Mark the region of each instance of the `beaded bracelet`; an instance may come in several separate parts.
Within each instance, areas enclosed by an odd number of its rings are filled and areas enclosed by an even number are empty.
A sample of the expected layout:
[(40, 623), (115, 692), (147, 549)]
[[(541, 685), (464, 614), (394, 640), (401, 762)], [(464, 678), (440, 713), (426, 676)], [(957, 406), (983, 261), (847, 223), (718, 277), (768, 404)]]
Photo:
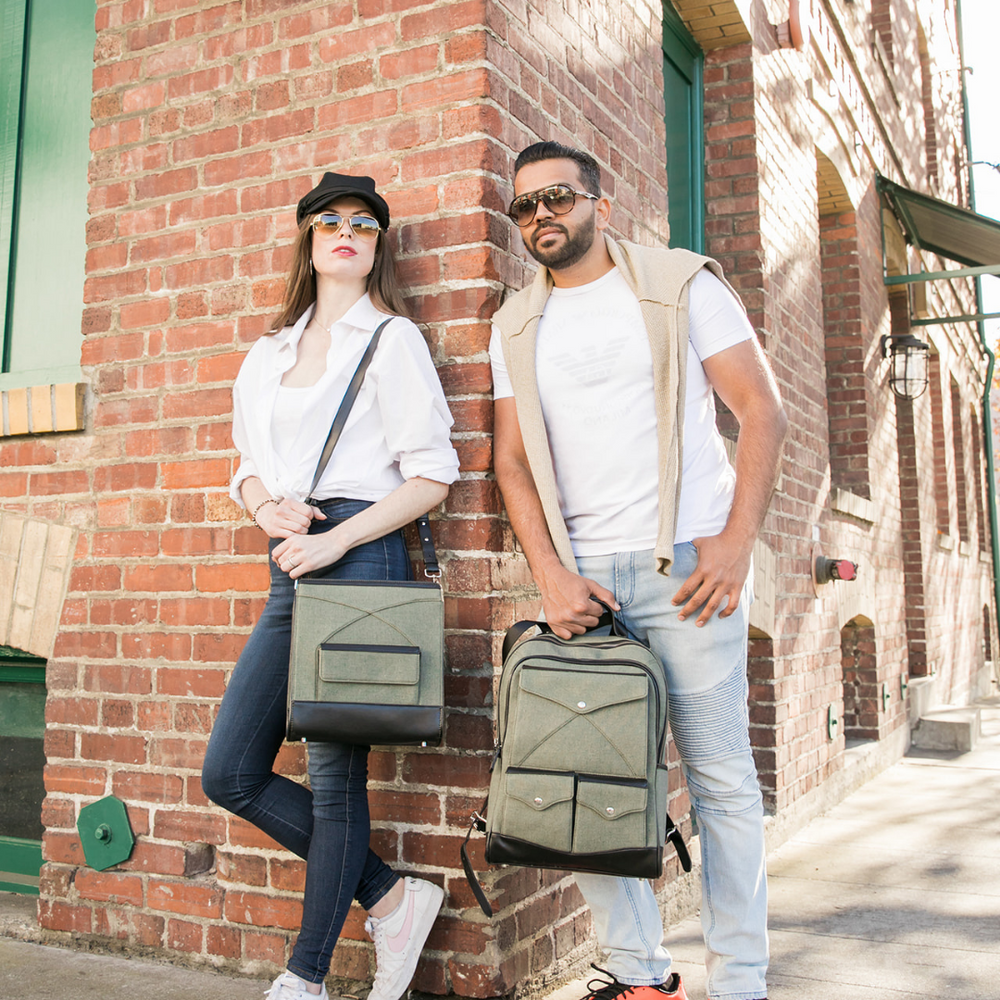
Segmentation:
[(257, 514), (263, 506), (269, 503), (277, 504), (278, 502), (274, 498), (268, 497), (259, 503), (254, 509), (251, 514), (252, 523), (259, 528), (261, 527), (257, 520)]

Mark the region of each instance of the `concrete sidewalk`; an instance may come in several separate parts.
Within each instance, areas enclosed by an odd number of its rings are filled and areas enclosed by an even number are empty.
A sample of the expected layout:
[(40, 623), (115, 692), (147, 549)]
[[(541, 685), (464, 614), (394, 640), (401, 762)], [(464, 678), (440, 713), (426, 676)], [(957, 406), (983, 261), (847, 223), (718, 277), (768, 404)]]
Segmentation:
[[(982, 734), (974, 750), (964, 753), (912, 749), (906, 757), (805, 827), (768, 857), (771, 963), (768, 979), (769, 1000), (939, 1000), (998, 1000), (1000, 996), (1000, 697), (981, 702)], [(694, 916), (669, 930), (667, 943), (690, 1000), (705, 998), (704, 950), (699, 919)], [(587, 977), (552, 993), (546, 1000), (579, 1000), (586, 992)]]
[[(956, 1000), (997, 1000), (1000, 996), (1000, 698), (982, 704), (983, 734), (975, 749), (964, 753), (916, 750), (794, 836), (769, 857), (772, 964), (769, 979), (770, 1000), (909, 1000), (947, 997)], [(260, 997), (265, 983), (159, 963), (73, 951), (0, 936), (0, 997), (21, 1000), (91, 1000), (134, 996), (149, 1000), (190, 997), (200, 1000), (249, 1000)], [(691, 1000), (705, 998), (702, 939), (697, 917), (671, 928), (667, 940)], [(25, 897), (9, 897), (0, 904), (0, 932), (30, 938), (34, 902)], [(578, 1000), (586, 993), (587, 976), (548, 995), (544, 1000)]]

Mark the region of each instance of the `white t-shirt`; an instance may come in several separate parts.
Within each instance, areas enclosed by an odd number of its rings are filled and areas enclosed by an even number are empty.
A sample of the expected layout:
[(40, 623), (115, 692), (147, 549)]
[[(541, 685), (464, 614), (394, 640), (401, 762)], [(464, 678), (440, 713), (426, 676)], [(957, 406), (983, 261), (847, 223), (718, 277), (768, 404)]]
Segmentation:
[[(596, 281), (573, 288), (552, 288), (537, 331), (535, 372), (555, 473), (559, 501), (575, 555), (584, 556), (651, 549), (655, 546), (658, 517), (658, 461), (652, 358), (638, 300), (616, 268)], [(714, 275), (704, 268), (691, 282), (689, 300), (689, 338), (683, 443), (683, 468), (675, 543), (718, 533), (726, 525), (735, 485), (735, 474), (716, 426), (714, 396), (700, 361), (755, 336), (739, 303)], [(495, 399), (513, 396), (498, 332), (494, 325), (490, 346)]]

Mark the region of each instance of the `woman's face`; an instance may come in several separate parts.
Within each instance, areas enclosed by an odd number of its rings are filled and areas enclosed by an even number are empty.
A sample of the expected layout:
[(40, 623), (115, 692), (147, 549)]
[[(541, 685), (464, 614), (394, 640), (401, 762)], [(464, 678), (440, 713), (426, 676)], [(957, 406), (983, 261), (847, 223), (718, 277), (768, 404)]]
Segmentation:
[(354, 197), (343, 197), (336, 200), (326, 207), (321, 214), (331, 213), (341, 216), (345, 221), (336, 232), (327, 235), (313, 228), (312, 237), (312, 258), (317, 280), (323, 277), (339, 281), (354, 281), (367, 278), (373, 267), (376, 250), (382, 234), (375, 238), (355, 235), (346, 220), (356, 216), (374, 217), (373, 211), (361, 200)]

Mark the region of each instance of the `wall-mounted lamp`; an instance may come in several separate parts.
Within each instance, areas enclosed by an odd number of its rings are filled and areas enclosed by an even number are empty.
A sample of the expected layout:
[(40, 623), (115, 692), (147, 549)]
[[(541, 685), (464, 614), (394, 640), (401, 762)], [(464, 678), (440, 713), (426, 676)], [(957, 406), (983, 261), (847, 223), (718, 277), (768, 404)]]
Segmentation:
[(972, 166), (979, 165), (983, 165), (988, 166), (999, 173), (1000, 173), (1000, 163), (982, 160), (977, 160), (975, 161), (965, 161), (961, 164), (960, 169), (966, 169)]
[(925, 390), (928, 384), (928, 360), (929, 345), (919, 340), (910, 333), (898, 335), (883, 335), (880, 340), (882, 357), (891, 359), (891, 368), (889, 378), (890, 387), (897, 397), (911, 400), (918, 398)]

